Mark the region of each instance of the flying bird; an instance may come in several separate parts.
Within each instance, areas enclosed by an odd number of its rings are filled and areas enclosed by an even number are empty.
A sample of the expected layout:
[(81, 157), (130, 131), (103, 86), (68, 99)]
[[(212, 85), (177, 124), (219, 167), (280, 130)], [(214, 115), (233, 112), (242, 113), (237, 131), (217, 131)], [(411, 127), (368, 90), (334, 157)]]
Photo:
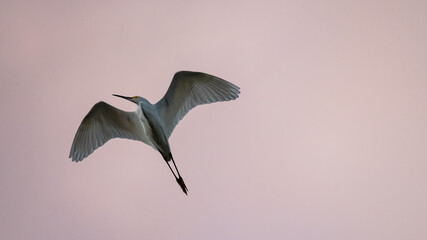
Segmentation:
[[(137, 108), (135, 112), (127, 112), (114, 107), (102, 101), (96, 103), (82, 121), (77, 131), (72, 144), (69, 156), (75, 162), (81, 161), (112, 138), (125, 138), (140, 141), (152, 147), (160, 153), (172, 172), (177, 182), (186, 195), (188, 190), (179, 172), (170, 149), (168, 140), (177, 124), (190, 110), (198, 105), (213, 103), (214, 102), (234, 100), (239, 97), (240, 92), (239, 87), (223, 79), (201, 72), (180, 71), (175, 74), (169, 87), (163, 98), (159, 100), (156, 104), (152, 104), (144, 98), (139, 96), (129, 97), (113, 94), (114, 96), (126, 99), (136, 104)], [(172, 169), (170, 162), (172, 161), (176, 174)]]

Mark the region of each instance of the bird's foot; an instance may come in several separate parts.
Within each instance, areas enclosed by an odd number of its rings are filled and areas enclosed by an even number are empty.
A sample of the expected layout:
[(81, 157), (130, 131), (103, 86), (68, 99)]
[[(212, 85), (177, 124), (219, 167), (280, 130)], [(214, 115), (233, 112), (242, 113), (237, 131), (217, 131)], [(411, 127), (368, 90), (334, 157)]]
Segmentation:
[(177, 183), (178, 183), (185, 194), (187, 195), (188, 190), (186, 186), (182, 177), (181, 176), (178, 178), (176, 178)]

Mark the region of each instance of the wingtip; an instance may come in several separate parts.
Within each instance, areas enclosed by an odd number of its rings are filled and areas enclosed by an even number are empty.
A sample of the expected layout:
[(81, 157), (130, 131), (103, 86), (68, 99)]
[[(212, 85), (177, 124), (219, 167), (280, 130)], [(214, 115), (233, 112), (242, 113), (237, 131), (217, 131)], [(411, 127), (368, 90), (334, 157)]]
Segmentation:
[(84, 158), (80, 158), (79, 155), (72, 155), (70, 152), (69, 158), (71, 158), (72, 162), (78, 162), (82, 160)]

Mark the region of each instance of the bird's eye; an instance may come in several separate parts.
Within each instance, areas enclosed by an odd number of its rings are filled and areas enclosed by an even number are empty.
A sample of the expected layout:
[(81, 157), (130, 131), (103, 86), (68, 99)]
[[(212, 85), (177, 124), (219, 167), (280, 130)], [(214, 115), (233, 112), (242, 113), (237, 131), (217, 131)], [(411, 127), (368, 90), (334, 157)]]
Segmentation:
[(137, 96), (133, 96), (135, 97), (132, 97), (132, 99), (137, 99)]

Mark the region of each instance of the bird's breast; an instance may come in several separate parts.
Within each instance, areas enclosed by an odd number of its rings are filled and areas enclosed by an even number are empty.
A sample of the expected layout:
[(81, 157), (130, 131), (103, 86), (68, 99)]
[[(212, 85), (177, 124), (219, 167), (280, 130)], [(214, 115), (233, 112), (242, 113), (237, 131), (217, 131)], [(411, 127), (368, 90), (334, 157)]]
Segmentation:
[(148, 139), (152, 142), (153, 141), (152, 134), (152, 130), (149, 123), (147, 118), (145, 116), (142, 109), (140, 108), (138, 108), (136, 112), (137, 116), (140, 121), (143, 132)]

